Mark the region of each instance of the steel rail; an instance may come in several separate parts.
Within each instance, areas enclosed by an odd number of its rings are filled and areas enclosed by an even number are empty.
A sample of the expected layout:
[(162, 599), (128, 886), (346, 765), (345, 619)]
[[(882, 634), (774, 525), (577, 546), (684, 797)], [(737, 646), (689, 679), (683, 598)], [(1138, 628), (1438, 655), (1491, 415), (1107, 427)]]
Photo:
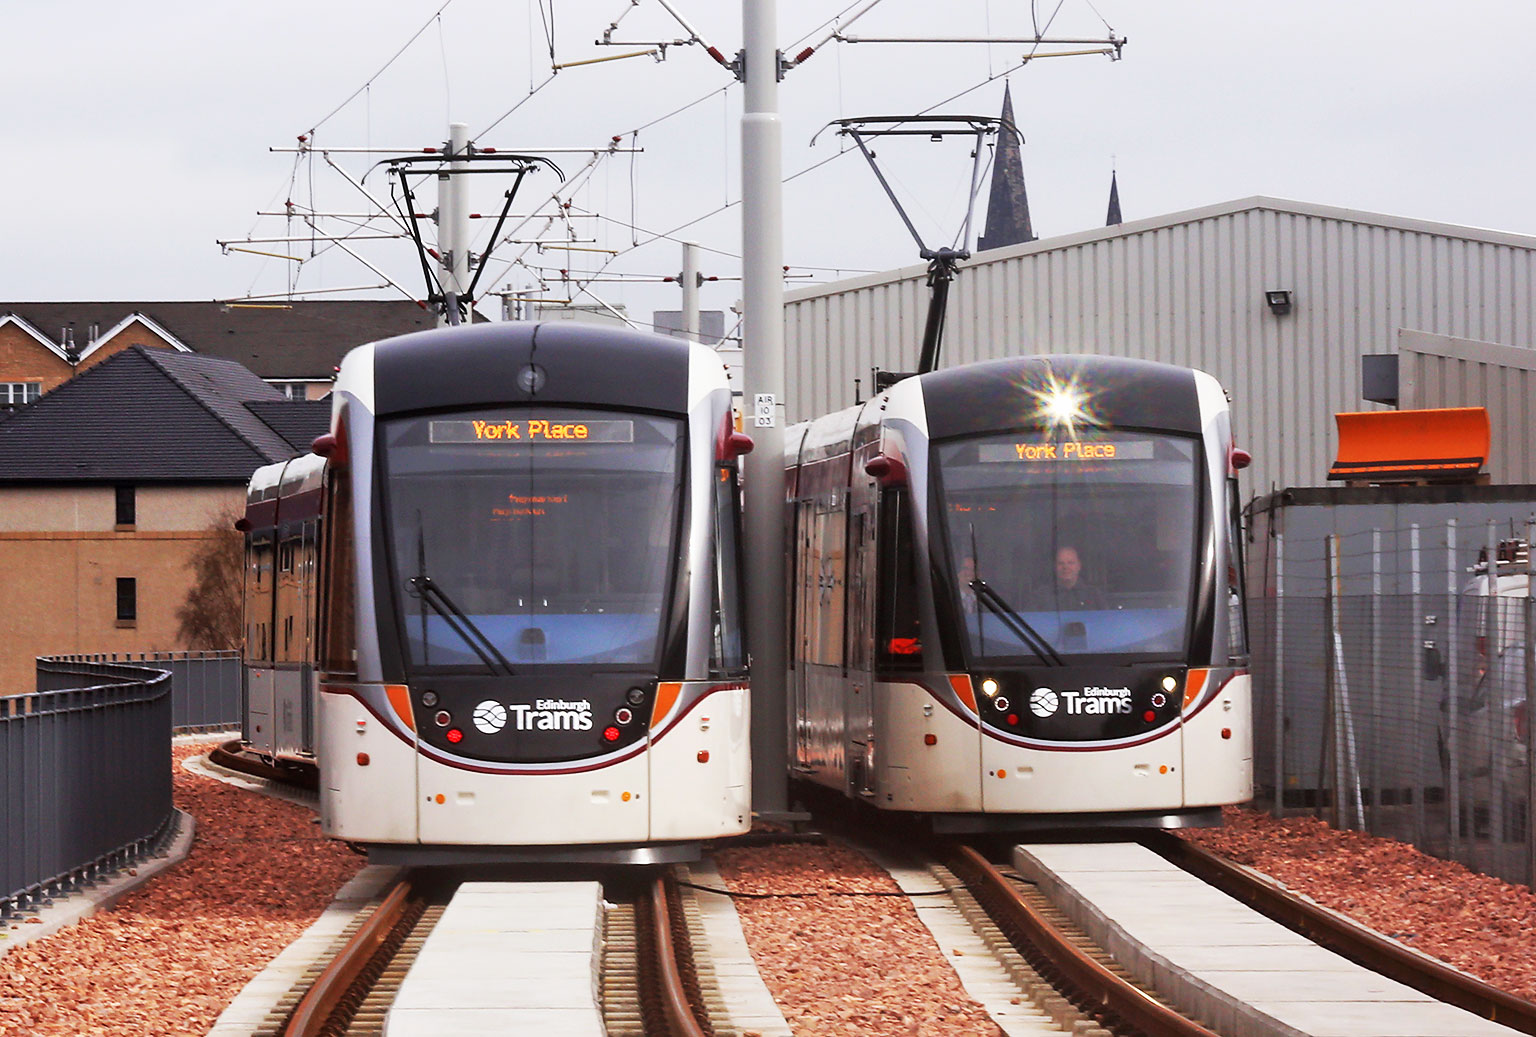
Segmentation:
[(336, 957), (327, 965), (300, 1001), (282, 1031), (283, 1037), (318, 1037), (325, 1032), (337, 1010), (343, 1008), (348, 1000), (357, 996), (357, 987), (367, 981), (370, 968), (381, 956), (381, 951), (387, 955), (392, 937), (404, 926), (411, 924), (426, 903), (410, 879), (402, 879), (391, 890)]
[(252, 756), (243, 751), (241, 742), (237, 739), (222, 744), (208, 753), (208, 760), (217, 766), (253, 776), (312, 791), (318, 791), (318, 768), (310, 763), (294, 761), (286, 766), (280, 766)]
[(1304, 900), (1247, 869), (1215, 855), (1171, 833), (1159, 832), (1146, 835), (1144, 843), (1164, 858), (1275, 921), (1366, 968), (1414, 988), (1424, 994), (1526, 1034), (1536, 1035), (1536, 1003), (1516, 996), (1403, 945), (1340, 914)]
[(670, 1037), (712, 1037), (713, 1031), (700, 1024), (690, 1000), (679, 957), (681, 949), (673, 937), (672, 911), (669, 902), (667, 877), (658, 877), (651, 885), (648, 896), (651, 909), (649, 921), (653, 930), (652, 937), (655, 941), (658, 990), (662, 1012)]
[(998, 869), (970, 846), (958, 845), (953, 850), (951, 870), (964, 881), (1010, 939), (1021, 940), (1029, 946), (1016, 946), (1022, 955), (1052, 971), (1071, 989), (1062, 993), (1087, 1014), (1106, 1015), (1139, 1032), (1157, 1037), (1218, 1037), (1212, 1031), (1168, 1008), (1143, 990), (1122, 979), (1067, 940), (1026, 902), (1018, 890)]

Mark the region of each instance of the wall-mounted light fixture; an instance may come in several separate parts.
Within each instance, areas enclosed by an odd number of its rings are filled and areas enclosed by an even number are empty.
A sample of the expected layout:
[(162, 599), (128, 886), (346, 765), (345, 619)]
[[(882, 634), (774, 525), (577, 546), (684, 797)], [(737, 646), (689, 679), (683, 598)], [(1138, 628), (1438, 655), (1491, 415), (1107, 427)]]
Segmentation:
[(1274, 315), (1283, 315), (1291, 311), (1292, 305), (1292, 294), (1290, 290), (1279, 289), (1275, 290), (1266, 290), (1265, 295), (1266, 302)]

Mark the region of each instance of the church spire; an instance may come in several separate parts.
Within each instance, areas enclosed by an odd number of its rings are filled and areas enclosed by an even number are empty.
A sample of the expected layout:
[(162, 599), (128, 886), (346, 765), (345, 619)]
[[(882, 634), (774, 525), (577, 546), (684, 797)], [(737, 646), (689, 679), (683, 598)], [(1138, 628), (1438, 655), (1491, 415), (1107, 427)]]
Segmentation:
[(1004, 125), (1000, 128), (996, 145), (995, 166), (992, 174), (985, 228), (977, 241), (977, 251), (1037, 240), (1032, 227), (1023, 170), (1020, 146), (1023, 137), (1016, 130), (1009, 86), (1006, 82), (1001, 115)]
[(1112, 178), (1106, 220), (1106, 226), (1114, 226), (1123, 223), (1117, 183), (1117, 172), (1112, 169)]

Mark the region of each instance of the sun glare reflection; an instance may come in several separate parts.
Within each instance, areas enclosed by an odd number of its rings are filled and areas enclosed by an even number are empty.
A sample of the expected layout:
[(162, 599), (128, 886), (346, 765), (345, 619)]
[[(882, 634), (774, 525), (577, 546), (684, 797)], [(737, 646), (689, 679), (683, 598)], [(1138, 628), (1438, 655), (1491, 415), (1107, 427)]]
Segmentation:
[(1079, 426), (1098, 424), (1091, 407), (1091, 394), (1086, 388), (1079, 385), (1074, 377), (1063, 382), (1053, 374), (1047, 374), (1044, 386), (1040, 388), (1026, 387), (1025, 391), (1034, 402), (1034, 418), (1054, 427), (1063, 428), (1067, 433), (1075, 438)]

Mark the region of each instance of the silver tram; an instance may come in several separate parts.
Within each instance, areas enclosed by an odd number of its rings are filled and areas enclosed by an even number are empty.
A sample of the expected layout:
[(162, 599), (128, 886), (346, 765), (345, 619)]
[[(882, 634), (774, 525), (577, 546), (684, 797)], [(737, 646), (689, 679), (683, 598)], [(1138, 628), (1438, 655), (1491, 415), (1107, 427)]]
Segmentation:
[(749, 708), (739, 564), (739, 457), (752, 443), (735, 429), (725, 370), (712, 350), (673, 339), (587, 325), (502, 323), (423, 332), (359, 347), (345, 357), (335, 384), (331, 432), (314, 445), (325, 459), (312, 750), (319, 764), (322, 828), (328, 835), (358, 843), (379, 863), (550, 861), (652, 862), (697, 857), (701, 841), (749, 829)]
[(939, 831), (985, 831), (1069, 825), (1170, 827), (1219, 823), (1220, 807), (1252, 796), (1251, 715), (1236, 476), (1248, 456), (1234, 447), (1227, 398), (1217, 381), (1201, 372), (1142, 361), (1085, 356), (1044, 356), (973, 364), (906, 378), (862, 405), (793, 427), (785, 437), (792, 583), (789, 666), (793, 777), (883, 810), (921, 813)]

